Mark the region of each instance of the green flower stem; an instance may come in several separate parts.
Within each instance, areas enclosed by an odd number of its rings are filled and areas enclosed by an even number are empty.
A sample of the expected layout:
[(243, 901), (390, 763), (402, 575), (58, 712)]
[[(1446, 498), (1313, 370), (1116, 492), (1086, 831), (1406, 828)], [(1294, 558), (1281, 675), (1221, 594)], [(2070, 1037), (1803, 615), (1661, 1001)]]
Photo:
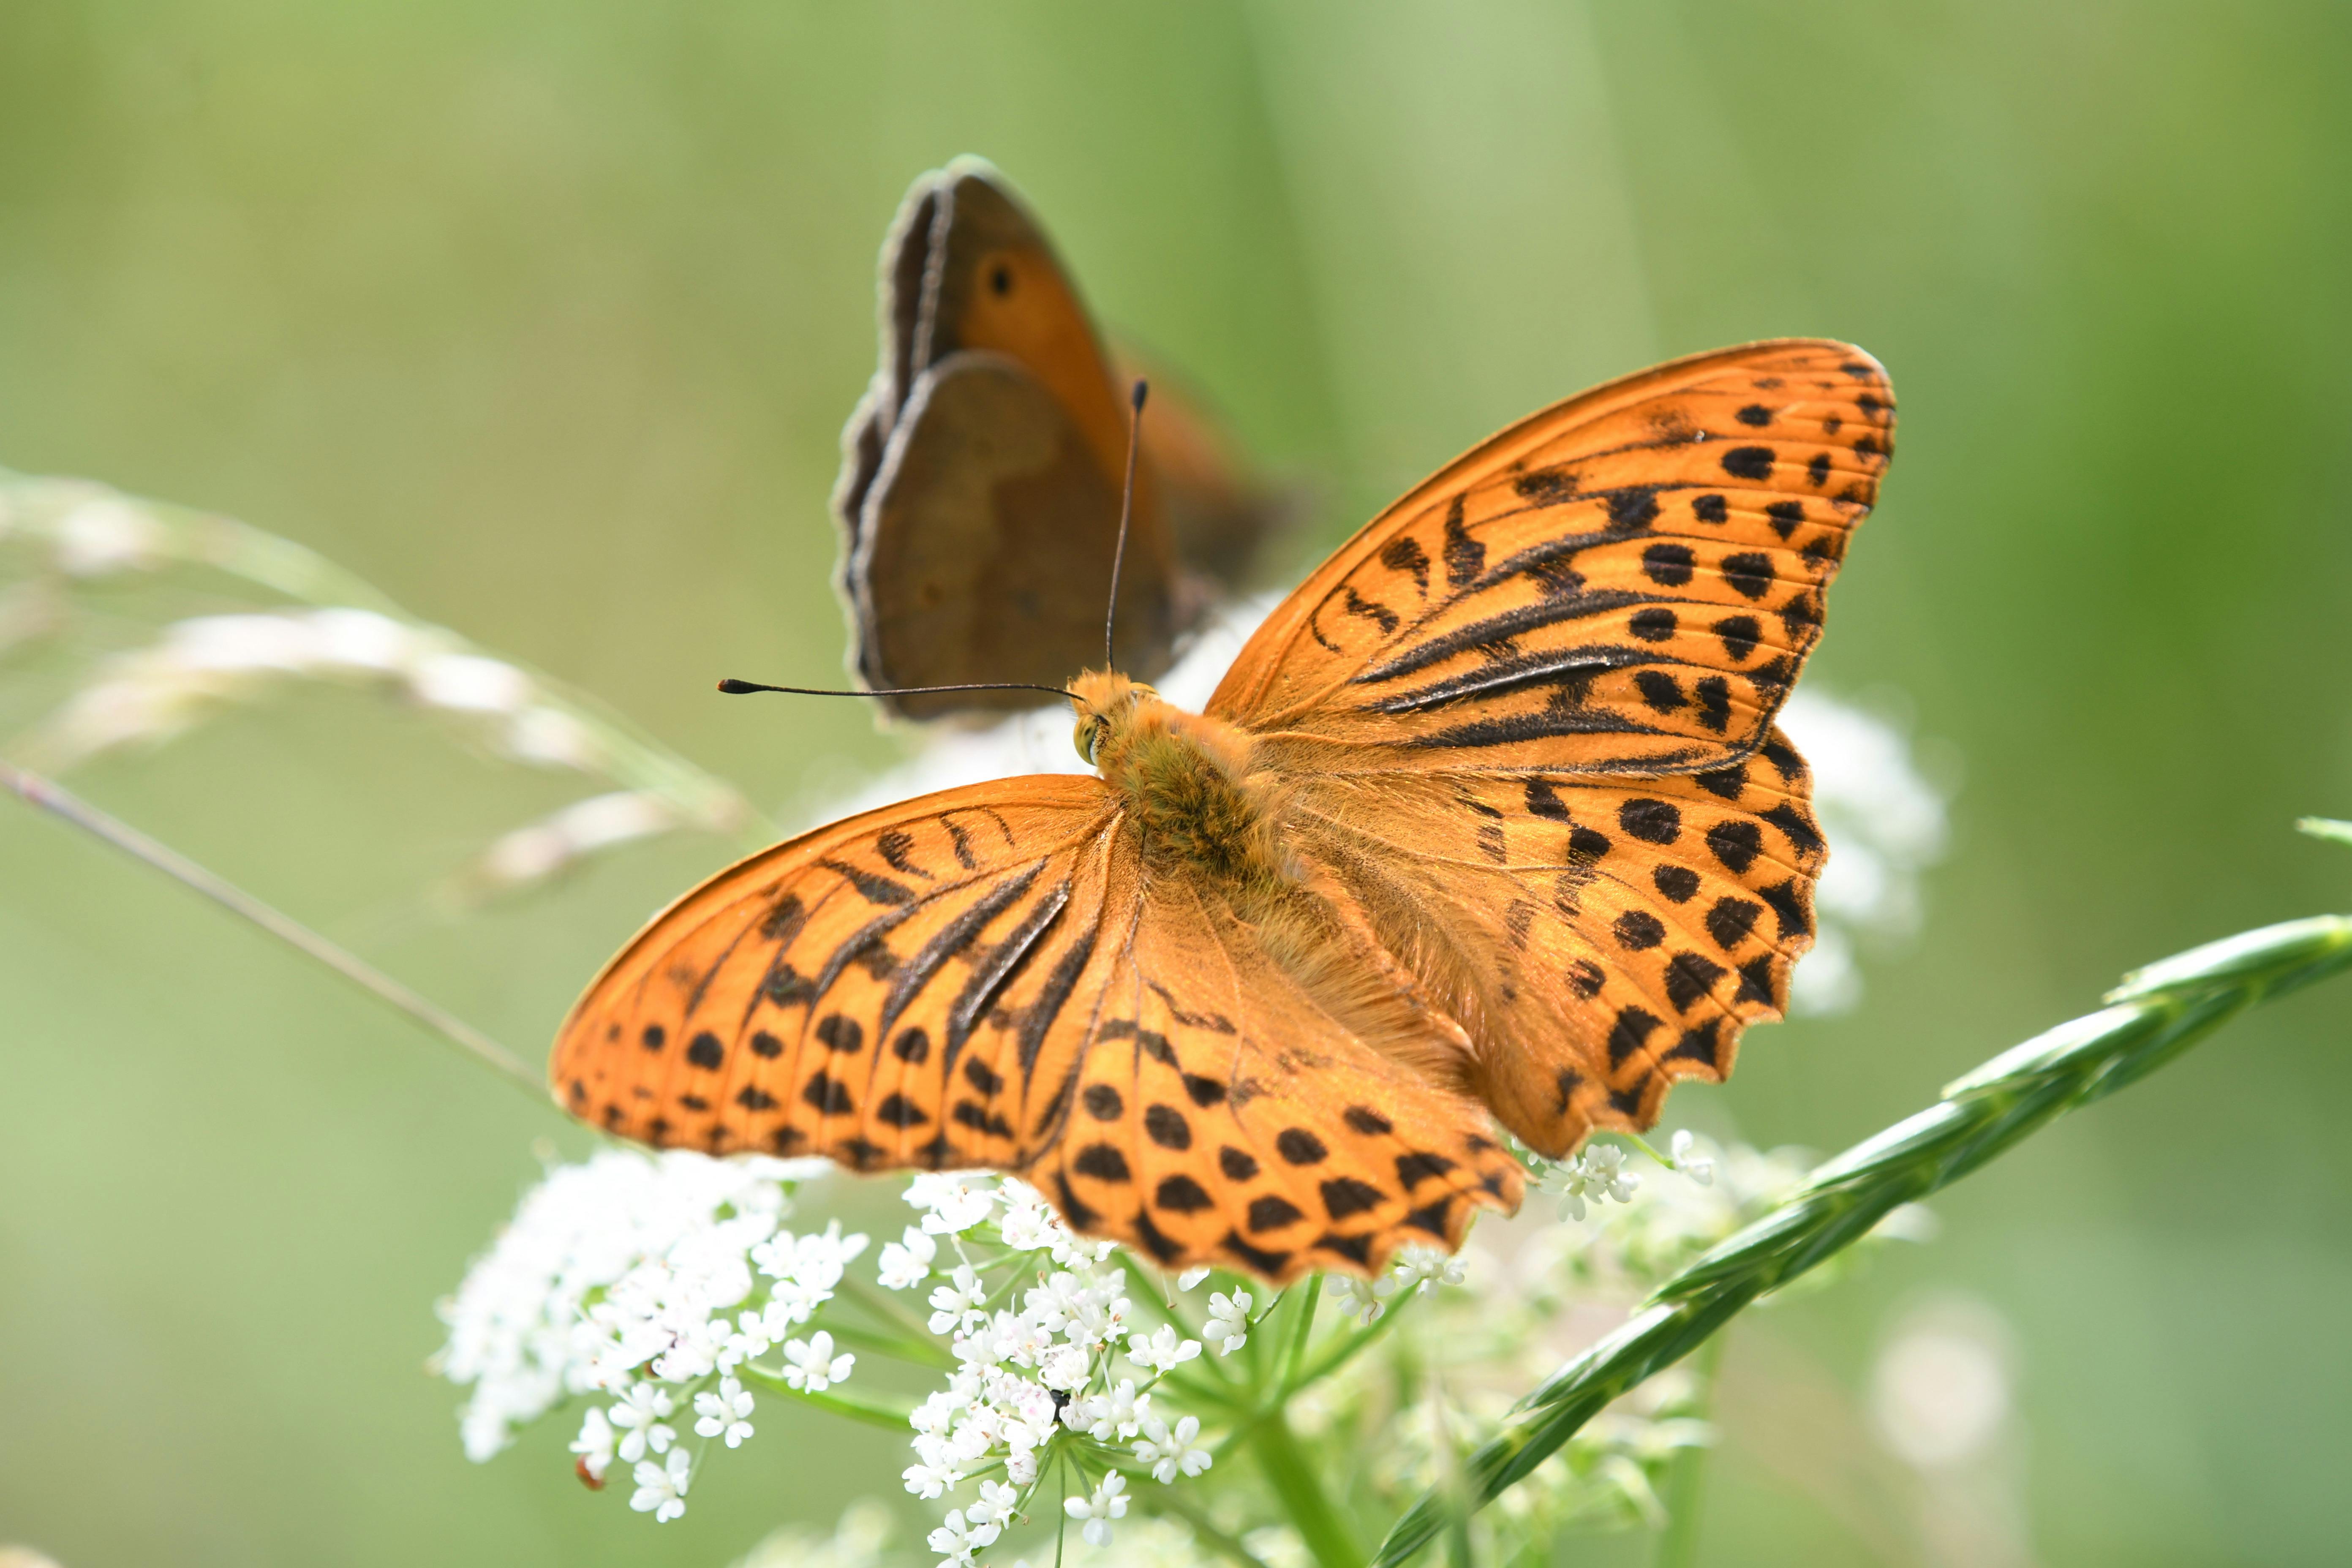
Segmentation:
[(1242, 1568), (1266, 1568), (1265, 1563), (1235, 1537), (1217, 1527), (1207, 1512), (1182, 1487), (1155, 1488), (1148, 1499), (1152, 1510), (1181, 1519), (1191, 1529), (1199, 1542)]
[(1348, 1333), (1339, 1344), (1329, 1349), (1302, 1373), (1285, 1382), (1281, 1393), (1286, 1400), (1293, 1394), (1334, 1373), (1349, 1361), (1390, 1331), (1409, 1297), (1402, 1296), (1391, 1303), (1370, 1325)]
[(1297, 1303), (1295, 1308), (1296, 1321), (1279, 1384), (1285, 1394), (1297, 1386), (1319, 1303), (1323, 1282), (1322, 1275), (1310, 1277), (1297, 1295)]
[(1147, 1274), (1138, 1260), (1123, 1247), (1114, 1255), (1114, 1259), (1128, 1277), (1132, 1291), (1131, 1300), (1143, 1301), (1160, 1321), (1177, 1329), (1181, 1334), (1191, 1337), (1191, 1331), (1175, 1312), (1164, 1294), (1165, 1287)]
[[(2236, 1013), (2352, 965), (2352, 917), (2320, 915), (2223, 939), (2134, 972), (2108, 998), (2112, 1005), (2022, 1043), (1947, 1087), (1940, 1103), (1862, 1142), (1815, 1170), (1787, 1203), (1711, 1250), (1659, 1289), (1644, 1310), (1522, 1399), (1507, 1428), (1465, 1462), (1467, 1502), (1482, 1508), (1541, 1464), (1604, 1406), (1651, 1375), (1690, 1353), (1760, 1295), (1786, 1284), (1865, 1235), (1892, 1209), (1931, 1194), (1990, 1160), (2063, 1111), (2090, 1102), (2153, 1071)], [(1371, 1568), (1396, 1568), (1447, 1527), (1446, 1500), (1425, 1493), (1391, 1529)]]
[(909, 1339), (903, 1336), (829, 1317), (819, 1325), (841, 1343), (863, 1351), (867, 1351), (934, 1370), (953, 1370), (959, 1363), (934, 1342)]
[[(918, 1363), (952, 1371), (959, 1365), (954, 1357), (929, 1334), (928, 1324), (887, 1294), (850, 1275), (845, 1274), (836, 1286), (836, 1292), (899, 1331), (886, 1343), (877, 1342), (874, 1347)], [(871, 1331), (862, 1331), (877, 1342), (886, 1337)], [(837, 1337), (844, 1337), (843, 1330), (828, 1322)]]
[(895, 1404), (869, 1396), (832, 1392), (816, 1393), (792, 1387), (781, 1375), (747, 1363), (738, 1370), (739, 1380), (771, 1393), (866, 1424), (891, 1429), (902, 1435), (906, 1434), (913, 1410), (912, 1405)]
[[(1671, 1463), (1667, 1486), (1667, 1525), (1660, 1540), (1654, 1568), (1690, 1568), (1696, 1563), (1706, 1469), (1712, 1452), (1709, 1444), (1694, 1444), (1677, 1450)], [(1712, 1415), (1725, 1340), (1717, 1335), (1698, 1351), (1696, 1360), (1699, 1381), (1699, 1407), (1691, 1414), (1703, 1420)]]
[(1363, 1561), (1362, 1552), (1326, 1492), (1313, 1463), (1299, 1444), (1280, 1406), (1267, 1409), (1251, 1429), (1248, 1441), (1271, 1488), (1320, 1568), (1357, 1568)]

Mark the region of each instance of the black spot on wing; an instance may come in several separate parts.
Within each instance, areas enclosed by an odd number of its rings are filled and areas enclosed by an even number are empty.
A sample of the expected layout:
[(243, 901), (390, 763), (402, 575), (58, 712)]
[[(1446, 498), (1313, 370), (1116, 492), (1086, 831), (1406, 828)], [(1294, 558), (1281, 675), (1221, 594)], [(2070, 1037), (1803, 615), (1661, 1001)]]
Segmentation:
[(1184, 1249), (1181, 1245), (1159, 1229), (1146, 1210), (1139, 1209), (1132, 1219), (1138, 1238), (1145, 1249), (1162, 1266), (1171, 1265), (1182, 1256)]
[(1796, 936), (1811, 934), (1812, 924), (1803, 894), (1798, 883), (1792, 878), (1759, 891), (1759, 895), (1777, 915), (1780, 939), (1785, 941)]
[(1624, 801), (1618, 812), (1619, 826), (1630, 836), (1644, 842), (1662, 846), (1674, 843), (1679, 835), (1681, 821), (1679, 810), (1671, 803), (1645, 797)]
[(1745, 662), (1754, 651), (1762, 636), (1761, 625), (1755, 617), (1748, 616), (1732, 616), (1717, 620), (1710, 628), (1722, 642), (1727, 658), (1735, 664)]
[(868, 902), (877, 905), (901, 906), (912, 902), (916, 896), (915, 891), (905, 884), (840, 860), (827, 858), (817, 860), (816, 864), (843, 877)]
[(887, 863), (898, 871), (928, 880), (934, 879), (929, 872), (913, 863), (910, 853), (915, 842), (913, 836), (903, 829), (892, 828), (881, 832), (875, 840), (876, 850)]
[(1348, 613), (1370, 620), (1376, 624), (1383, 636), (1393, 634), (1402, 623), (1399, 616), (1384, 605), (1364, 599), (1353, 586), (1348, 586), (1343, 589), (1343, 605)]
[(1164, 1178), (1157, 1187), (1154, 1200), (1158, 1206), (1175, 1213), (1193, 1213), (1214, 1206), (1214, 1201), (1194, 1178), (1180, 1173)]
[(1726, 557), (1720, 564), (1721, 574), (1730, 586), (1749, 599), (1762, 599), (1776, 580), (1771, 557), (1760, 552), (1739, 552)]
[(1253, 1200), (1246, 1210), (1246, 1223), (1251, 1230), (1261, 1232), (1284, 1228), (1304, 1218), (1303, 1212), (1286, 1199), (1276, 1194), (1267, 1194)]
[(1684, 952), (1673, 954), (1665, 968), (1664, 981), (1668, 1001), (1680, 1012), (1685, 1012), (1697, 1001), (1707, 994), (1726, 972), (1723, 966), (1696, 952)]
[(1627, 1006), (1620, 1010), (1608, 1040), (1607, 1048), (1612, 1068), (1621, 1066), (1624, 1060), (1643, 1047), (1649, 1037), (1664, 1025), (1662, 1020), (1640, 1006)]
[(1661, 863), (1653, 871), (1653, 883), (1663, 897), (1677, 904), (1685, 902), (1694, 896), (1699, 886), (1699, 876), (1686, 868), (1670, 863)]
[(1687, 584), (1692, 578), (1695, 566), (1695, 553), (1687, 545), (1663, 542), (1647, 547), (1642, 556), (1643, 574), (1653, 581), (1665, 586), (1678, 586)]
[(1761, 833), (1754, 822), (1743, 819), (1731, 819), (1715, 825), (1706, 835), (1707, 846), (1717, 860), (1736, 875), (1743, 874), (1761, 852)]
[(1420, 593), (1425, 597), (1428, 586), (1430, 563), (1428, 557), (1418, 542), (1409, 535), (1400, 534), (1382, 548), (1379, 557), (1381, 564), (1392, 571), (1408, 573), (1412, 575)]
[(1337, 1221), (1377, 1208), (1387, 1197), (1379, 1188), (1354, 1177), (1341, 1176), (1324, 1181), (1318, 1186), (1328, 1214), (1332, 1220)]
[(1458, 493), (1452, 499), (1444, 526), (1443, 553), (1446, 567), (1449, 585), (1457, 589), (1467, 585), (1476, 579), (1484, 564), (1486, 554), (1486, 544), (1469, 536), (1465, 521), (1465, 497)]
[(1725, 896), (1717, 900), (1708, 911), (1705, 921), (1709, 936), (1727, 952), (1738, 947), (1746, 941), (1763, 910), (1760, 906), (1751, 901)]
[(1531, 777), (1525, 782), (1524, 790), (1526, 810), (1529, 815), (1544, 819), (1563, 822), (1570, 821), (1570, 810), (1560, 798), (1553, 782), (1538, 777)]

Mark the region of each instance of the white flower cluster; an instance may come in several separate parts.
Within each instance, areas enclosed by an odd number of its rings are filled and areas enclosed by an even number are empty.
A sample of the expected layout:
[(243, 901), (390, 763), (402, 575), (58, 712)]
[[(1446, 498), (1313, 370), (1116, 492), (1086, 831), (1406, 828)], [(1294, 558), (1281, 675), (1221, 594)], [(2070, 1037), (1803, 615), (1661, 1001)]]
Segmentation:
[(1591, 1142), (1581, 1152), (1549, 1167), (1538, 1184), (1538, 1191), (1559, 1197), (1559, 1215), (1562, 1219), (1583, 1220), (1589, 1202), (1597, 1205), (1612, 1200), (1621, 1204), (1629, 1203), (1642, 1185), (1642, 1177), (1625, 1168), (1626, 1151), (1614, 1143)]
[[(782, 1226), (797, 1184), (832, 1169), (825, 1161), (714, 1160), (694, 1153), (607, 1150), (582, 1164), (556, 1167), (524, 1199), (512, 1221), (439, 1310), (450, 1333), (436, 1366), (453, 1382), (473, 1388), (460, 1424), (468, 1458), (484, 1461), (510, 1443), (513, 1431), (571, 1395), (596, 1395), (572, 1446), (583, 1480), (600, 1488), (615, 1460), (633, 1468), (632, 1507), (665, 1521), (682, 1515), (695, 1468), (678, 1428), (733, 1448), (755, 1434), (750, 1377), (817, 1394), (850, 1376), (855, 1363), (823, 1329), (803, 1333), (868, 1242), (831, 1222), (823, 1231), (797, 1235)], [(756, 1364), (773, 1350), (781, 1354), (781, 1370)]]
[(1462, 1259), (1435, 1247), (1406, 1244), (1394, 1253), (1388, 1274), (1371, 1281), (1349, 1276), (1328, 1276), (1327, 1282), (1340, 1316), (1356, 1320), (1366, 1328), (1379, 1320), (1392, 1303), (1407, 1297), (1426, 1293), (1433, 1285), (1461, 1286), (1466, 1281), (1466, 1266)]
[[(1200, 1475), (1213, 1462), (1195, 1415), (1168, 1415), (1154, 1408), (1152, 1388), (1175, 1369), (1201, 1356), (1203, 1344), (1166, 1321), (1148, 1331), (1137, 1324), (1129, 1280), (1108, 1243), (1076, 1237), (1033, 1188), (1015, 1179), (950, 1173), (915, 1177), (905, 1196), (923, 1218), (881, 1253), (880, 1281), (892, 1289), (912, 1290), (930, 1280), (929, 1329), (948, 1337), (958, 1369), (913, 1414), (915, 1461), (902, 1476), (908, 1491), (934, 1501), (975, 1477), (1001, 1474), (1004, 1480), (980, 1480), (978, 1500), (950, 1510), (928, 1542), (944, 1564), (963, 1564), (996, 1541), (1041, 1478), (1048, 1447), (1058, 1436), (1088, 1451), (1099, 1474), (1064, 1506), (1086, 1540), (1100, 1546), (1130, 1505), (1121, 1465), (1139, 1469), (1164, 1485)], [(1207, 1333), (1227, 1353), (1246, 1342), (1251, 1297), (1240, 1290), (1213, 1297)], [(1183, 1289), (1197, 1288), (1206, 1270), (1188, 1272)]]

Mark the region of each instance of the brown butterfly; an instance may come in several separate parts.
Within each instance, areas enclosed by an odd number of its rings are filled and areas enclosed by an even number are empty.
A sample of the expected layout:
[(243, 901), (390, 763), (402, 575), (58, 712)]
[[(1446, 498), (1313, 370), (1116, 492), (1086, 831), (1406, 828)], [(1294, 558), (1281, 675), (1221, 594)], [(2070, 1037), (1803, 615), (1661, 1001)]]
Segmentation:
[(1895, 411), (1882, 368), (1849, 345), (1799, 339), (1679, 360), (1559, 404), (1486, 441), (1404, 496), (1329, 559), (1256, 631), (1201, 715), (1178, 710), (1122, 673), (1090, 670), (1071, 683), (1079, 748), (1098, 773), (1016, 778), (932, 795), (803, 834), (724, 871), (656, 918), (593, 982), (562, 1028), (551, 1065), (557, 1095), (579, 1117), (653, 1144), (829, 1155), (858, 1169), (991, 1167), (1031, 1180), (1080, 1231), (1122, 1239), (1170, 1268), (1210, 1261), (1283, 1281), (1309, 1269), (1374, 1270), (1403, 1241), (1455, 1246), (1477, 1206), (1514, 1207), (1523, 1178), (1494, 1121), (1547, 1156), (1571, 1151), (1591, 1129), (1651, 1127), (1674, 1080), (1725, 1077), (1744, 1026), (1780, 1015), (1792, 961), (1811, 944), (1812, 887), (1825, 858), (1804, 763), (1772, 722), (1823, 626), (1823, 595), (1889, 461)]
[[(881, 364), (844, 434), (844, 461), (832, 502), (843, 540), (842, 588), (852, 622), (855, 671), (869, 688), (931, 687), (985, 679), (1058, 684), (1100, 643), (1100, 602), (1118, 531), (1127, 428), (1123, 395), (1076, 289), (1038, 224), (1002, 176), (982, 160), (966, 158), (917, 179), (882, 248), (880, 285)], [(1118, 610), (1134, 670), (1148, 679), (1168, 667), (1176, 642), (1221, 589), (1238, 582), (1283, 508), (1274, 494), (1244, 479), (1207, 419), (1169, 395), (1162, 379), (1145, 433)], [(1034, 698), (971, 691), (877, 697), (895, 712), (922, 719), (964, 709), (1025, 707)]]

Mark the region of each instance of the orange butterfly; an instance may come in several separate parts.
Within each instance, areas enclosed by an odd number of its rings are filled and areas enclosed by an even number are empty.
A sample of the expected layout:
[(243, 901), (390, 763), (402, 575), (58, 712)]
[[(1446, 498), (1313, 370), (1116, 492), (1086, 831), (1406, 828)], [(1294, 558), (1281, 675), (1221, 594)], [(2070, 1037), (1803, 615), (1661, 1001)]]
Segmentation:
[(1079, 748), (1098, 773), (1025, 777), (942, 792), (804, 834), (722, 872), (654, 920), (593, 983), (562, 1029), (551, 1067), (557, 1097), (580, 1117), (652, 1144), (830, 1155), (858, 1169), (992, 1167), (1034, 1182), (1078, 1230), (1130, 1243), (1169, 1268), (1212, 1262), (1281, 1281), (1310, 1269), (1375, 1270), (1404, 1241), (1456, 1246), (1477, 1206), (1515, 1207), (1523, 1175), (1492, 1123), (1559, 1157), (1597, 1128), (1649, 1128), (1675, 1079), (1724, 1078), (1745, 1025), (1780, 1015), (1791, 963), (1811, 943), (1812, 887), (1825, 858), (1803, 763), (1772, 722), (1823, 626), (1823, 596), (1891, 454), (1894, 404), (1882, 367), (1847, 344), (1799, 339), (1725, 350), (1658, 367), (1559, 404), (1491, 438), (1404, 496), (1329, 559), (1260, 627), (1199, 716), (1108, 670), (1073, 681)]

